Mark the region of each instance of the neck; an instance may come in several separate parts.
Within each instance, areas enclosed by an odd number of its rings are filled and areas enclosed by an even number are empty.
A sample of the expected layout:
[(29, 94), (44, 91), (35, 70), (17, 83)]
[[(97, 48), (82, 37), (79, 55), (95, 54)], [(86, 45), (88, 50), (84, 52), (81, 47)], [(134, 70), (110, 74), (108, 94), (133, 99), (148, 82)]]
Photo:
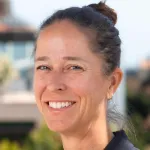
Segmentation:
[(111, 141), (112, 137), (112, 133), (108, 126), (108, 125), (105, 118), (99, 118), (97, 121), (91, 124), (87, 127), (81, 128), (80, 131), (72, 133), (73, 134), (61, 134), (61, 136), (63, 144), (64, 150), (88, 150), (104, 150), (104, 149), (108, 144)]

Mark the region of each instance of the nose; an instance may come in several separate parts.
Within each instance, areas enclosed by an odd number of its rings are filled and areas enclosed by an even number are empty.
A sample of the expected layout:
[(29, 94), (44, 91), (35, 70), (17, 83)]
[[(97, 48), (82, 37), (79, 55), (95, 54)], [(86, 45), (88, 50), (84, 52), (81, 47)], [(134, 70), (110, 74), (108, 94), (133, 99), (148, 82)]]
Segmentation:
[(50, 92), (63, 91), (65, 91), (67, 88), (67, 86), (64, 82), (64, 77), (59, 73), (53, 73), (55, 74), (51, 74), (48, 81), (47, 88)]

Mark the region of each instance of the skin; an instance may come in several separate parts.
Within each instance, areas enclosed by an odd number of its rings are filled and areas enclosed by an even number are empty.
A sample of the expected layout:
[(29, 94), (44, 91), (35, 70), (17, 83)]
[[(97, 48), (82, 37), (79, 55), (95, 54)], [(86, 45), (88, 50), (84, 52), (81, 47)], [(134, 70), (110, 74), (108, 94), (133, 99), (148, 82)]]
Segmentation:
[[(39, 109), (43, 115), (49, 129), (59, 133), (62, 139), (64, 150), (78, 150), (76, 149), (84, 150), (88, 149), (89, 150), (101, 150), (105, 148), (112, 138), (112, 133), (109, 128), (107, 121), (106, 115), (107, 111), (107, 105), (108, 99), (112, 97), (116, 90), (119, 85), (122, 78), (122, 71), (118, 68), (109, 76), (104, 75), (102, 67), (103, 67), (104, 60), (92, 52), (90, 48), (87, 36), (81, 32), (78, 27), (72, 23), (66, 20), (60, 22), (56, 22), (42, 30), (39, 35), (36, 45), (35, 62), (34, 85), (34, 89), (37, 105)], [(77, 102), (70, 108), (62, 112), (58, 112), (50, 111), (46, 101), (53, 101), (53, 100), (57, 101), (64, 100), (68, 100)]]

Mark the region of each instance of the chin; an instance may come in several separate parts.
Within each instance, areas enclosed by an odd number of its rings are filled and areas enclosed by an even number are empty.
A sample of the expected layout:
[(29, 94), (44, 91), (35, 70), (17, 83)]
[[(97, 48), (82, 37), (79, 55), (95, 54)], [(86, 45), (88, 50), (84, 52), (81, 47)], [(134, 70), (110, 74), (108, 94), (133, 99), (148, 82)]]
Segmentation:
[(59, 133), (63, 133), (68, 132), (71, 127), (68, 126), (70, 125), (67, 125), (66, 121), (65, 123), (62, 121), (46, 121), (46, 123), (49, 129), (52, 131)]

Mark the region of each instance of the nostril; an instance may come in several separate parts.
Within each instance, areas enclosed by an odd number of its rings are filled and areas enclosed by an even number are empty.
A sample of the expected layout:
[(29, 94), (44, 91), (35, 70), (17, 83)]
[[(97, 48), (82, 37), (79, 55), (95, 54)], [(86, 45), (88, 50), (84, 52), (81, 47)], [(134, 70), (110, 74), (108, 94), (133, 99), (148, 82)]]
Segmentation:
[(48, 90), (51, 91), (63, 91), (67, 89), (67, 86), (63, 84), (59, 84), (55, 83), (56, 84), (49, 84), (47, 87)]

